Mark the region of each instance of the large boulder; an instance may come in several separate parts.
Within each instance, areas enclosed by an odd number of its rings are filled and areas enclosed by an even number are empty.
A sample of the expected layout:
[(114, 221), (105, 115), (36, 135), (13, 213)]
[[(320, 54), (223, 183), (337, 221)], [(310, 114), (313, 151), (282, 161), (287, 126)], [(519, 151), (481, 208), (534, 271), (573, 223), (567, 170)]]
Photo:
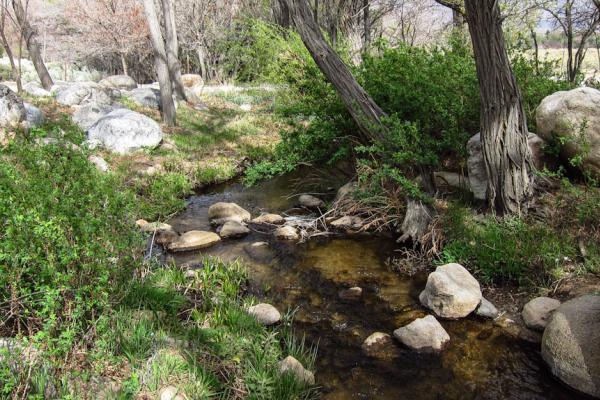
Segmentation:
[(73, 113), (72, 118), (73, 122), (85, 131), (89, 130), (98, 120), (120, 107), (109, 105), (101, 105), (93, 103), (90, 103), (85, 105), (78, 107), (76, 111)]
[[(477, 200), (486, 200), (487, 184), (488, 183), (481, 139), (481, 135), (479, 133), (470, 138), (467, 144), (468, 159), (467, 161), (469, 186), (474, 196)], [(528, 142), (532, 154), (533, 164), (537, 169), (541, 169), (552, 166), (552, 162), (544, 152), (544, 148), (547, 143), (534, 133), (529, 133)]]
[(543, 331), (547, 324), (552, 314), (562, 303), (558, 300), (546, 297), (538, 297), (528, 302), (523, 308), (522, 313), (522, 317), (527, 327), (534, 330)]
[(561, 143), (561, 156), (566, 159), (571, 159), (577, 156), (582, 155), (582, 168), (600, 178), (600, 112), (600, 91), (589, 87), (583, 87), (567, 91), (560, 91), (545, 98), (541, 103), (536, 112), (536, 118), (538, 134), (544, 139), (553, 143)]
[(420, 319), (417, 319), (409, 324), (394, 331), (394, 336), (401, 342), (409, 348), (417, 352), (430, 353), (436, 353), (441, 351), (450, 340), (450, 336), (448, 334), (435, 317), (430, 315)]
[(68, 84), (57, 87), (56, 98), (57, 102), (66, 106), (74, 106), (83, 105), (88, 103), (92, 103), (104, 105), (110, 105), (112, 102), (110, 95), (101, 87), (97, 84), (93, 82), (77, 82), (79, 83)]
[(600, 399), (600, 295), (585, 295), (566, 302), (559, 307), (553, 314), (544, 332), (542, 342), (542, 356), (555, 376), (568, 385), (581, 392)]
[(45, 117), (43, 112), (38, 108), (29, 103), (23, 103), (26, 111), (26, 119), (25, 123), (28, 128), (35, 128), (43, 125), (45, 121)]
[(110, 76), (105, 78), (99, 82), (99, 85), (103, 87), (121, 90), (132, 90), (137, 88), (137, 83), (134, 79), (129, 76), (125, 75), (116, 75)]
[(208, 211), (208, 216), (211, 224), (216, 226), (225, 224), (227, 222), (234, 222), (243, 223), (248, 222), (251, 218), (251, 214), (235, 203), (230, 203), (220, 202), (211, 206)]
[(465, 317), (474, 311), (480, 305), (482, 298), (482, 293), (478, 281), (462, 266), (458, 264), (448, 264), (438, 267), (435, 272), (429, 275), (425, 289), (419, 296), (420, 302), (426, 307), (432, 310), (438, 317), (450, 319), (456, 319)]
[(127, 97), (131, 99), (133, 102), (139, 106), (153, 109), (157, 110), (160, 109), (161, 100), (160, 99), (160, 90), (150, 87), (142, 87), (133, 90), (127, 93)]
[(26, 109), (22, 100), (18, 95), (6, 86), (0, 83), (0, 128), (16, 128), (21, 127), (26, 120), (27, 114)]
[(142, 148), (154, 148), (159, 145), (162, 140), (163, 136), (160, 126), (152, 119), (141, 114), (127, 109), (117, 109), (100, 118), (87, 132), (88, 141), (93, 144), (100, 144), (110, 151), (120, 154), (127, 154)]

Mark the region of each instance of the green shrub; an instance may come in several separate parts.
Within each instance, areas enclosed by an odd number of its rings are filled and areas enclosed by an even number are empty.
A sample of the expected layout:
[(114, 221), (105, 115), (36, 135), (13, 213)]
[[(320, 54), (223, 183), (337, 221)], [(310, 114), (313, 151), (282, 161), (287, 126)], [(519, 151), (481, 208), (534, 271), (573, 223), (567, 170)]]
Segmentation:
[(140, 216), (151, 221), (159, 220), (163, 220), (181, 210), (185, 207), (186, 203), (185, 198), (192, 193), (192, 183), (184, 173), (169, 172), (161, 174), (157, 174), (139, 181), (135, 189), (139, 195), (138, 201), (140, 202)]
[(578, 254), (572, 238), (563, 235), (545, 224), (534, 221), (527, 221), (517, 217), (497, 220), (493, 217), (477, 217), (465, 208), (453, 204), (444, 218), (444, 231), (447, 236), (447, 243), (440, 258), (441, 263), (457, 262), (476, 272), (485, 283), (509, 281), (523, 283), (528, 279), (543, 280), (554, 275), (565, 261), (574, 260)]
[[(107, 306), (118, 275), (129, 270), (135, 258), (135, 251), (141, 243), (139, 237), (132, 233), (133, 195), (115, 190), (119, 184), (113, 176), (99, 174), (82, 153), (57, 145), (38, 146), (28, 142), (11, 144), (0, 153), (0, 221), (3, 237), (0, 243), (0, 302), (3, 312), (3, 329), (10, 329), (5, 334), (36, 334), (39, 340), (47, 339), (50, 350), (65, 351), (88, 330), (93, 321)], [(41, 136), (44, 132), (36, 131), (33, 136)]]

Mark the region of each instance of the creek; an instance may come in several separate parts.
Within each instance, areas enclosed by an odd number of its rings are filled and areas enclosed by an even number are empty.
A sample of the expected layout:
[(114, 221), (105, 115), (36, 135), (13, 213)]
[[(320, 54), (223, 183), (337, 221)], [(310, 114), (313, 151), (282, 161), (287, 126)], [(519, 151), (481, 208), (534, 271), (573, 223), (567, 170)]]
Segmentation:
[[(300, 335), (304, 334), (310, 343), (319, 346), (315, 374), (324, 399), (334, 400), (359, 399), (543, 399), (557, 400), (576, 399), (580, 397), (552, 378), (536, 347), (508, 336), (492, 322), (473, 316), (457, 321), (440, 321), (451, 337), (450, 345), (439, 355), (422, 355), (413, 353), (395, 341), (376, 357), (367, 356), (360, 347), (366, 337), (377, 331), (392, 334), (393, 330), (428, 314), (419, 303), (418, 294), (425, 287), (426, 275), (407, 277), (393, 271), (389, 262), (398, 246), (392, 239), (372, 236), (317, 238), (301, 244), (278, 242), (270, 235), (254, 232), (243, 239), (225, 241), (201, 252), (179, 253), (173, 256), (178, 264), (200, 262), (202, 255), (218, 256), (226, 260), (241, 259), (249, 269), (252, 293), (283, 311), (296, 309), (295, 328)], [(250, 188), (234, 183), (214, 187), (209, 191), (190, 198), (188, 208), (169, 222), (179, 232), (194, 230), (211, 230), (207, 214), (208, 208), (216, 202), (235, 202), (256, 216), (263, 212), (283, 213), (293, 207), (295, 200), (288, 195), (303, 189), (298, 183), (304, 179), (301, 173), (294, 176), (280, 177)], [(361, 298), (355, 301), (341, 300), (339, 291), (359, 285), (364, 290)], [(252, 255), (246, 249), (254, 242), (269, 242), (268, 250)], [(345, 183), (340, 179), (321, 190), (326, 191)]]

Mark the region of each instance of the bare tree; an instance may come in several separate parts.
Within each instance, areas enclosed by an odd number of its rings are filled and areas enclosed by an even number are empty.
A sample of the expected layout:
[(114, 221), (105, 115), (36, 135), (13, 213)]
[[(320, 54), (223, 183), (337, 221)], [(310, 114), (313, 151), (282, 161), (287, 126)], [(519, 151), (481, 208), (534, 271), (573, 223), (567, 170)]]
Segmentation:
[(167, 56), (167, 63), (175, 95), (182, 100), (187, 100), (182, 79), (181, 68), (179, 60), (179, 49), (176, 26), (174, 5), (173, 0), (162, 0), (162, 7), (165, 32), (165, 37), (164, 37)]
[(505, 44), (500, 7), (497, 0), (465, 0), (465, 6), (468, 23), (473, 45), (480, 88), (481, 106), (481, 134), (484, 156), (488, 179), (487, 198), (489, 206), (501, 215), (512, 214), (520, 214), (533, 194), (533, 182), (531, 152), (527, 143), (528, 133), (526, 118), (519, 89), (512, 71)]
[(18, 92), (22, 92), (22, 84), (21, 73), (20, 69), (15, 62), (14, 54), (11, 47), (6, 33), (7, 29), (7, 15), (9, 11), (8, 8), (8, 0), (2, 0), (0, 12), (0, 38), (2, 42), (2, 46), (6, 53), (10, 63), (12, 76), (16, 83)]
[(12, 4), (15, 16), (23, 37), (31, 59), (44, 89), (50, 90), (54, 84), (44, 62), (38, 40), (38, 34), (36, 29), (29, 23), (27, 10), (23, 5), (22, 0), (12, 0)]
[(169, 126), (176, 126), (176, 110), (172, 92), (173, 86), (167, 60), (167, 53), (165, 48), (165, 44), (154, 0), (143, 0), (144, 7), (152, 44), (155, 56), (155, 67), (159, 82), (161, 98), (161, 109), (163, 122)]
[(587, 43), (590, 38), (596, 31), (600, 23), (600, 12), (595, 1), (593, 3), (586, 0), (562, 0), (560, 1), (544, 2), (543, 9), (549, 13), (552, 17), (556, 26), (562, 30), (566, 38), (567, 56), (567, 68), (566, 75), (569, 82), (575, 82), (580, 71), (588, 49)]

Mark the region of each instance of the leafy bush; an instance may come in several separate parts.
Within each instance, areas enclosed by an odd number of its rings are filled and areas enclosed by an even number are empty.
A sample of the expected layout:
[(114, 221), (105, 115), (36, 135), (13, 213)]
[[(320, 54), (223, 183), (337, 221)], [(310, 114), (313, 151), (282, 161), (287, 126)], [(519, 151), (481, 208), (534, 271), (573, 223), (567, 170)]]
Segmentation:
[(143, 180), (137, 182), (136, 190), (139, 195), (138, 201), (140, 202), (140, 213), (142, 217), (152, 221), (159, 220), (163, 220), (184, 208), (186, 204), (185, 198), (192, 193), (192, 184), (186, 175), (182, 173), (172, 172), (154, 175)]
[(448, 241), (442, 252), (440, 263), (457, 262), (476, 272), (481, 279), (487, 283), (511, 281), (521, 283), (527, 278), (535, 278), (544, 279), (552, 274), (566, 261), (575, 259), (577, 252), (574, 242), (545, 224), (532, 221), (526, 221), (517, 217), (497, 220), (493, 217), (474, 217), (467, 209), (454, 205), (445, 216), (443, 227)]
[[(99, 174), (82, 153), (59, 145), (37, 146), (31, 143), (13, 143), (3, 150), (0, 157), (0, 221), (3, 237), (0, 243), (0, 306), (2, 310), (3, 334), (10, 335), (18, 333), (35, 335), (40, 340), (47, 339), (50, 349), (60, 352), (66, 351), (88, 328), (107, 305), (117, 276), (128, 270), (135, 258), (134, 250), (140, 245), (139, 238), (132, 233), (133, 195), (113, 189), (119, 185), (113, 176)], [(44, 132), (36, 131), (33, 136), (42, 136)]]

